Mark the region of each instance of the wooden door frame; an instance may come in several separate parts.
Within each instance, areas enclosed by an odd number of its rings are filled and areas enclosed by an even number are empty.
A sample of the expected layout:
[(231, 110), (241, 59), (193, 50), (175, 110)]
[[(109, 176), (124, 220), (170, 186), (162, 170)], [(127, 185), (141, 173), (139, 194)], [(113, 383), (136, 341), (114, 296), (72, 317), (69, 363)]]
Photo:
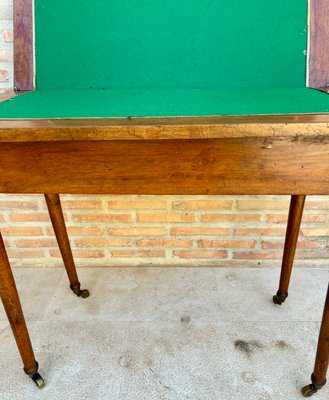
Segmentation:
[[(328, 0), (309, 0), (308, 38), (307, 77), (307, 86), (313, 88), (329, 92), (329, 4)], [(35, 86), (34, 38), (34, 0), (14, 0), (14, 86), (17, 91), (29, 91), (34, 90)]]

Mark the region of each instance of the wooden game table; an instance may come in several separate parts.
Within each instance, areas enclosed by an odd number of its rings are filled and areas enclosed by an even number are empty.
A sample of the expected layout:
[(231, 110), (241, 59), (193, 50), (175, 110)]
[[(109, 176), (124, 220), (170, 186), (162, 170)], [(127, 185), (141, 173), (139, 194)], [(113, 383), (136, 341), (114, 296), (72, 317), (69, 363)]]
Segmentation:
[[(167, 81), (166, 87), (137, 87), (134, 80), (134, 87), (81, 87), (75, 81), (72, 89), (66, 82), (80, 80), (75, 76), (83, 73), (84, 65), (73, 73), (69, 61), (71, 53), (65, 50), (59, 37), (63, 28), (63, 20), (56, 24), (56, 16), (64, 15), (73, 27), (72, 35), (75, 45), (82, 45), (76, 32), (80, 19), (72, 21), (81, 7), (80, 2), (49, 1), (47, 7), (42, 1), (36, 0), (36, 33), (47, 32), (60, 55), (49, 52), (44, 34), (37, 42), (37, 65), (39, 58), (40, 88), (33, 92), (35, 76), (34, 72), (32, 14), (32, 1), (15, 0), (15, 83), (18, 96), (0, 105), (0, 193), (44, 193), (71, 287), (75, 294), (86, 299), (90, 292), (81, 289), (70, 247), (58, 193), (82, 194), (201, 195), (291, 195), (291, 201), (279, 289), (273, 300), (280, 306), (288, 296), (288, 289), (305, 199), (307, 195), (329, 195), (329, 98), (324, 89), (329, 81), (328, 67), (329, 57), (320, 44), (319, 37), (329, 39), (329, 28), (327, 23), (328, 5), (323, 1), (311, 1), (309, 13), (313, 28), (310, 34), (308, 81), (314, 89), (296, 85), (287, 86), (211, 87), (171, 87)], [(25, 372), (41, 387), (45, 384), (39, 374), (3, 240), (0, 234), (0, 294), (22, 358)], [(329, 291), (325, 305), (312, 383), (303, 389), (304, 396), (310, 396), (325, 385), (329, 356)], [(137, 80), (146, 73), (145, 83), (150, 79), (156, 81), (163, 70), (136, 73), (135, 64), (131, 64), (129, 69)], [(291, 3), (254, 0), (251, 4), (253, 13), (263, 4), (278, 10), (277, 2), (290, 11)], [(51, 87), (57, 80), (57, 58), (64, 60), (68, 71), (61, 70), (66, 87)], [(303, 43), (300, 38), (304, 33), (300, 31), (296, 36), (297, 58), (300, 62)], [(288, 48), (286, 69), (295, 80), (295, 70), (289, 70), (291, 61)], [(287, 26), (294, 26), (294, 16), (289, 15)], [(50, 6), (53, 19), (45, 20)], [(212, 54), (208, 60), (209, 69), (215, 59)], [(195, 84), (197, 77), (193, 68), (191, 78)], [(119, 35), (113, 34), (113, 43), (117, 44)], [(124, 70), (118, 75), (120, 80), (126, 78)], [(284, 14), (279, 14), (277, 18), (279, 27)], [(213, 4), (224, 6), (225, 2), (219, 0)], [(117, 64), (111, 72), (119, 73)], [(122, 7), (117, 6), (116, 13), (122, 12)], [(140, 62), (138, 50), (134, 59)], [(143, 6), (156, 10), (143, 1)], [(141, 35), (150, 36), (143, 28)], [(184, 70), (179, 79), (186, 79)], [(97, 84), (99, 75), (92, 77)], [(168, 39), (169, 31), (162, 38)], [(275, 23), (275, 15), (269, 16)], [(135, 35), (127, 35), (132, 41)], [(191, 33), (195, 28), (193, 19)], [(129, 29), (135, 25), (130, 21)]]

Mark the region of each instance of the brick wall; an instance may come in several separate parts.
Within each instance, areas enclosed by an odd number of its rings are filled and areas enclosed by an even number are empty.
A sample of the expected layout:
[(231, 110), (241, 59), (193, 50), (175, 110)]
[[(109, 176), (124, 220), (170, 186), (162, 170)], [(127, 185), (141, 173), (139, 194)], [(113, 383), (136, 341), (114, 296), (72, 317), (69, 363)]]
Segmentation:
[[(148, 265), (169, 265), (270, 266), (279, 266), (282, 253), (289, 202), (288, 196), (189, 196), (185, 197), (169, 196), (161, 197), (145, 196), (72, 196), (64, 195), (62, 201), (74, 255), (79, 266)], [(0, 195), (0, 226), (8, 251), (13, 266), (58, 266), (62, 263), (42, 196)], [(296, 265), (311, 266), (327, 266), (329, 255), (329, 197), (308, 197), (306, 204), (297, 256)], [(13, 87), (12, 46), (12, 2), (8, 0), (0, 0), (0, 92)]]
[(0, 93), (2, 89), (7, 89), (13, 87), (13, 67), (12, 58), (13, 60), (12, 51), (13, 34), (12, 23), (13, 14), (12, 5), (12, 0), (0, 0)]
[[(281, 258), (289, 203), (289, 197), (271, 196), (189, 196), (185, 197), (167, 196), (76, 196), (62, 195), (62, 202), (74, 255), (79, 266), (152, 265), (183, 265), (194, 266), (198, 265), (241, 266), (278, 266)], [(10, 258), (14, 266), (61, 266), (61, 260), (51, 226), (43, 197), (38, 195), (27, 196), (9, 195), (0, 195), (0, 224)], [(329, 199), (325, 197), (308, 197), (301, 232), (296, 264), (306, 266), (326, 266), (329, 255), (329, 225), (328, 221)]]

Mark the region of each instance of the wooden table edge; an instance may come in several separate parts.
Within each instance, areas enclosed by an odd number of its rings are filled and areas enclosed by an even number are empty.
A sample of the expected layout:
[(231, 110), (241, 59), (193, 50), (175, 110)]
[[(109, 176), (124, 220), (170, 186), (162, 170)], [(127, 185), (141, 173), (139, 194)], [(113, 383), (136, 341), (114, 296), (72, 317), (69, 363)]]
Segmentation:
[(194, 139), (240, 138), (249, 137), (313, 137), (329, 135), (329, 113), (322, 114), (295, 114), (273, 115), (223, 116), (195, 117), (172, 117), (112, 118), (28, 119), (0, 119), (0, 142), (41, 141), (88, 140), (127, 140)]

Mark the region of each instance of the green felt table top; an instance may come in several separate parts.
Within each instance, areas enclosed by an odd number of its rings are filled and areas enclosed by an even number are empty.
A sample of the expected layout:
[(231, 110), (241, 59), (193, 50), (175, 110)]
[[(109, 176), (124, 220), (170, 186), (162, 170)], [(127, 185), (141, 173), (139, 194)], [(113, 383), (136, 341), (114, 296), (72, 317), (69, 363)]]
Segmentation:
[(101, 90), (90, 89), (82, 90), (39, 90), (21, 95), (7, 101), (0, 103), (0, 119), (37, 119), (70, 118), (159, 117), (192, 116), (212, 116), (282, 114), (329, 113), (329, 94), (306, 88), (263, 88), (217, 89), (167, 89), (123, 89)]
[(45, 90), (52, 89), (124, 88), (187, 87), (301, 87), (305, 85), (306, 65), (308, 0), (109, 0), (82, 1), (78, 0), (35, 0), (35, 26), (36, 78), (37, 88)]
[(305, 88), (306, 64), (308, 0), (176, 0), (95, 0), (91, 2), (82, 2), (78, 0), (35, 0), (35, 35), (36, 81), (37, 91), (25, 94), (0, 104), (0, 119), (99, 118), (252, 115), (325, 113), (329, 111), (329, 97), (324, 93)]

